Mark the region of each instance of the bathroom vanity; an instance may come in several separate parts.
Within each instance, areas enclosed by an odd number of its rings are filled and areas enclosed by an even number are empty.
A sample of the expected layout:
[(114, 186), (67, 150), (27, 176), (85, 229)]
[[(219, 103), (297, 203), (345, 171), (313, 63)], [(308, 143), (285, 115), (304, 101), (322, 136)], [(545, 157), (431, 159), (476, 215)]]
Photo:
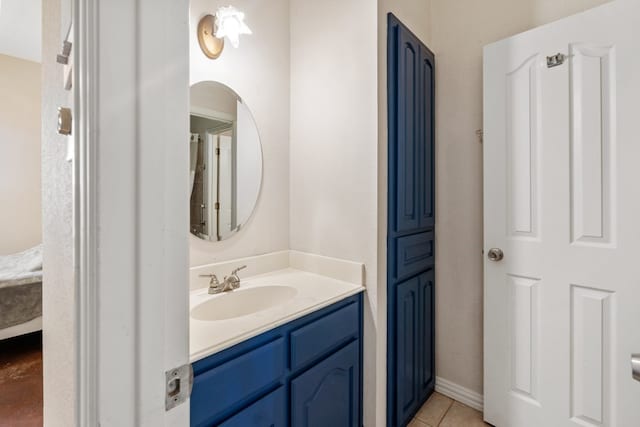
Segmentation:
[[(204, 288), (191, 293), (191, 349), (194, 378), (191, 400), (191, 426), (259, 427), (312, 426), (362, 426), (362, 286), (290, 268), (244, 280), (241, 288), (233, 292), (210, 296)], [(223, 304), (230, 308), (221, 311)], [(270, 300), (268, 294), (276, 294)]]
[[(294, 251), (283, 251), (191, 268), (190, 321), (190, 357), (194, 375), (190, 416), (192, 426), (257, 427), (362, 427), (362, 357), (364, 269), (363, 264)], [(256, 206), (262, 184), (262, 149), (257, 126), (244, 100), (230, 87), (216, 81), (201, 81), (191, 86), (190, 141), (190, 227), (192, 246), (208, 251), (213, 259), (218, 255), (212, 248), (221, 242), (236, 237), (249, 223)]]

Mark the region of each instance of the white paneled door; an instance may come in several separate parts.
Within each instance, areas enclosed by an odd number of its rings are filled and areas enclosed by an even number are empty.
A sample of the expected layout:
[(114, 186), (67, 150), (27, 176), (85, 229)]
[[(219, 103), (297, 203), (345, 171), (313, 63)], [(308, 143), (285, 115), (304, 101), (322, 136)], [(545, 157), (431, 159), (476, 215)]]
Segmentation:
[(640, 426), (640, 382), (632, 380), (630, 354), (640, 352), (640, 0), (620, 0), (488, 46), (485, 50), (484, 82), (485, 318), (485, 420), (499, 427)]

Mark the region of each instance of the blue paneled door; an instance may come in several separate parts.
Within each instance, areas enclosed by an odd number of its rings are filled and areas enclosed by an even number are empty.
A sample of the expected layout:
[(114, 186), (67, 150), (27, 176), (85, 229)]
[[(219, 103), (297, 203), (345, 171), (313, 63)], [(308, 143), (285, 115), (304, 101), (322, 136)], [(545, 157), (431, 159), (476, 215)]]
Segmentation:
[(298, 427), (350, 427), (357, 426), (360, 412), (360, 405), (359, 386), (360, 382), (359, 351), (359, 341), (356, 340), (292, 381), (291, 386), (291, 425)]
[(389, 426), (405, 426), (434, 389), (434, 253), (433, 248), (435, 219), (434, 176), (434, 54), (392, 14), (388, 15), (388, 114), (389, 120), (388, 159), (388, 269), (387, 285), (388, 305), (388, 371), (387, 422)]
[(418, 392), (419, 400), (423, 400), (430, 395), (433, 389), (435, 377), (434, 366), (434, 339), (435, 335), (434, 324), (434, 318), (435, 310), (433, 285), (434, 283), (434, 271), (432, 269), (419, 276), (418, 294), (419, 306), (418, 304), (419, 316), (418, 320), (420, 324), (419, 329), (421, 332), (417, 338), (418, 344), (418, 359), (419, 363), (418, 372)]
[(419, 278), (415, 277), (396, 286), (396, 329), (402, 333), (396, 333), (396, 381), (397, 385), (395, 398), (398, 415), (397, 419), (401, 421), (410, 417), (415, 410), (418, 403), (418, 389), (416, 381), (416, 366), (418, 366), (419, 348), (418, 333), (419, 329), (419, 291), (420, 287)]
[(420, 131), (418, 123), (419, 93), (420, 88), (419, 75), (419, 43), (413, 35), (407, 32), (399, 31), (397, 35), (397, 63), (396, 84), (397, 90), (402, 92), (402, 96), (395, 98), (397, 111), (396, 133), (397, 137), (394, 147), (389, 147), (393, 152), (397, 165), (402, 167), (396, 168), (395, 193), (395, 231), (400, 232), (413, 230), (420, 227), (420, 172), (419, 168), (420, 152)]
[(395, 341), (396, 358), (395, 381), (396, 385), (395, 398), (396, 420), (394, 425), (405, 425), (413, 416), (433, 390), (434, 382), (433, 359), (433, 269), (425, 273), (396, 285), (395, 305), (396, 320)]

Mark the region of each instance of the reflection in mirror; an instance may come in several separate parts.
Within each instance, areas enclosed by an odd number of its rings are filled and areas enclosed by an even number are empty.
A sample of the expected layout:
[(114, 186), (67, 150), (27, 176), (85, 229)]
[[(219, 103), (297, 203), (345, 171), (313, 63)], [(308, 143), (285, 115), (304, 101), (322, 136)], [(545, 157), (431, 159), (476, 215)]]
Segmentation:
[(201, 239), (212, 241), (220, 241), (229, 237), (239, 230), (249, 219), (253, 211), (259, 195), (262, 176), (262, 152), (258, 131), (250, 111), (242, 100), (232, 89), (218, 82), (205, 81), (191, 86), (190, 139), (190, 232)]

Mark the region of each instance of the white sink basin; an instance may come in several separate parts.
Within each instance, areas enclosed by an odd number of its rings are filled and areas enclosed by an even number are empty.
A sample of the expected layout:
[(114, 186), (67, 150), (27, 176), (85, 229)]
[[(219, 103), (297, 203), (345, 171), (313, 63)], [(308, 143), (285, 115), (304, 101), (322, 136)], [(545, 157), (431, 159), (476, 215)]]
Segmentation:
[(197, 320), (206, 321), (212, 321), (230, 319), (244, 316), (256, 313), (285, 303), (295, 297), (298, 292), (295, 288), (287, 286), (260, 286), (260, 287), (241, 289), (226, 293), (221, 294), (197, 305), (191, 311), (191, 317)]

